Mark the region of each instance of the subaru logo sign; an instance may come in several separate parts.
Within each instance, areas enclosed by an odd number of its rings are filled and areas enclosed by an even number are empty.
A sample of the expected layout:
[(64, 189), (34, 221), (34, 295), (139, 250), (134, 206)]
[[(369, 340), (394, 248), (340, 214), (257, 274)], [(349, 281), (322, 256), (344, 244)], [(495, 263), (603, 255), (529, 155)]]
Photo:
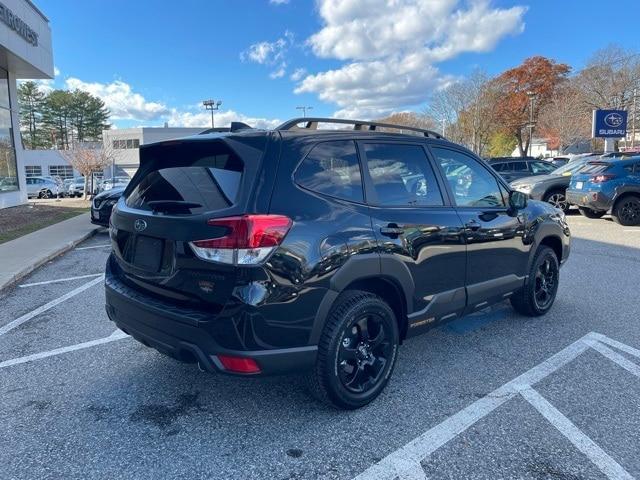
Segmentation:
[(621, 114), (614, 112), (608, 114), (604, 117), (604, 121), (606, 125), (610, 127), (615, 128), (619, 127), (624, 121), (623, 117)]
[(134, 227), (136, 231), (140, 232), (146, 229), (147, 227), (147, 222), (141, 219), (137, 219), (134, 223)]
[(608, 138), (622, 138), (626, 135), (628, 112), (623, 110), (594, 110), (593, 112), (592, 137)]

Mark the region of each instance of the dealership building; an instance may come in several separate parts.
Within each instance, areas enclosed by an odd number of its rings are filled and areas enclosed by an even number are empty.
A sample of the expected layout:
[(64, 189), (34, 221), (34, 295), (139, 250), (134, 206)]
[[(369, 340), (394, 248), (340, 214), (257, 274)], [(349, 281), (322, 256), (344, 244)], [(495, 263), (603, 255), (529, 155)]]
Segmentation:
[(27, 202), (24, 162), (24, 152), (21, 141), (19, 125), (19, 108), (17, 98), (16, 85), (17, 79), (51, 79), (54, 75), (54, 70), (51, 39), (51, 31), (47, 17), (29, 0), (0, 0), (0, 208), (18, 205)]

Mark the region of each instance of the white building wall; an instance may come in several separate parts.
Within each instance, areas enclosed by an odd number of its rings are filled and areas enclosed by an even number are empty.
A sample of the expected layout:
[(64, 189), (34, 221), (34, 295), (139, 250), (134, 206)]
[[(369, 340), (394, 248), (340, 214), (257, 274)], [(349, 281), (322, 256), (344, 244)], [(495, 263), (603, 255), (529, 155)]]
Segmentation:
[[(9, 91), (11, 126), (16, 158), (16, 171), (19, 189), (15, 191), (0, 191), (0, 208), (18, 205), (27, 201), (24, 165), (24, 154), (19, 129), (19, 107), (16, 89), (16, 79), (38, 79), (53, 78), (54, 72), (51, 39), (51, 32), (48, 20), (30, 1), (22, 0), (0, 0), (0, 68), (7, 71)], [(9, 18), (18, 19), (37, 35), (37, 42), (33, 36), (25, 38), (7, 23)]]

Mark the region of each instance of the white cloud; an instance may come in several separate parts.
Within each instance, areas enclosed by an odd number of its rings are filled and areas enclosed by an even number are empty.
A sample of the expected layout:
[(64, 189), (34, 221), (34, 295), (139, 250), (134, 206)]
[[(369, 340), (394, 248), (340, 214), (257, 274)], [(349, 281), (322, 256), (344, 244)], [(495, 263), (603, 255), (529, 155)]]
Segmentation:
[(347, 61), (342, 67), (306, 76), (295, 89), (295, 93), (316, 93), (324, 101), (335, 103), (342, 109), (335, 115), (352, 115), (360, 117), (378, 116), (425, 101), (429, 94), (451, 79), (438, 71), (436, 64), (466, 52), (487, 52), (493, 49), (499, 41), (507, 35), (520, 33), (524, 27), (523, 18), (526, 7), (493, 8), (488, 0), (442, 0), (438, 2), (431, 0), (318, 0), (318, 9), (324, 24), (323, 28), (309, 38), (307, 43), (316, 56)]
[[(171, 127), (196, 127), (209, 128), (211, 120), (210, 112), (203, 110), (201, 104), (188, 105), (184, 110), (168, 106), (161, 102), (151, 101), (135, 91), (130, 85), (123, 81), (117, 80), (109, 83), (87, 82), (71, 77), (65, 81), (67, 88), (84, 90), (102, 99), (111, 112), (111, 120), (135, 120), (151, 124), (168, 122)], [(283, 122), (277, 119), (270, 119), (250, 116), (230, 110), (221, 110), (215, 113), (215, 126), (229, 126), (232, 121), (240, 121), (257, 128), (273, 128)]]
[[(255, 128), (273, 129), (283, 122), (281, 120), (252, 117), (230, 110), (220, 111), (215, 113), (215, 127), (229, 127), (232, 121), (237, 121), (245, 123)], [(180, 111), (173, 109), (167, 120), (170, 126), (192, 127), (196, 128), (199, 127), (208, 128), (211, 124), (211, 117), (210, 112), (203, 111), (199, 112)]]
[(286, 73), (286, 63), (282, 63), (278, 69), (270, 73), (269, 76), (272, 79), (283, 78)]
[(302, 79), (307, 73), (307, 70), (304, 68), (298, 68), (291, 74), (290, 79), (294, 81), (298, 81)]
[(288, 4), (290, 0), (269, 0), (270, 5), (271, 4), (278, 5)]
[(294, 34), (287, 30), (282, 37), (272, 42), (263, 41), (250, 45), (248, 49), (240, 53), (241, 60), (254, 62), (259, 64), (273, 67), (277, 67), (269, 75), (270, 78), (275, 79), (283, 77), (286, 73), (287, 63), (285, 58), (289, 48), (293, 44), (294, 38)]
[(78, 89), (86, 91), (100, 98), (104, 101), (106, 106), (111, 112), (112, 119), (117, 120), (142, 120), (147, 121), (156, 120), (163, 116), (170, 114), (172, 112), (164, 103), (149, 101), (142, 95), (133, 91), (132, 87), (124, 81), (118, 80), (108, 83), (90, 82), (86, 82), (74, 77), (66, 78), (65, 85), (70, 89)]

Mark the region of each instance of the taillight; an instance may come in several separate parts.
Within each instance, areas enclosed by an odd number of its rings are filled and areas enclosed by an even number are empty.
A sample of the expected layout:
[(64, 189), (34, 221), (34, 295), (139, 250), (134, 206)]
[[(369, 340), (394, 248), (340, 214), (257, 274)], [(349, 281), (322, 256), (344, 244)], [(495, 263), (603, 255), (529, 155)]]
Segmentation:
[(617, 176), (610, 174), (601, 174), (594, 176), (590, 180), (594, 183), (602, 183), (615, 178)]
[(226, 235), (217, 238), (201, 240), (190, 242), (191, 247), (197, 256), (205, 260), (229, 264), (244, 265), (259, 264), (280, 244), (290, 229), (292, 222), (288, 217), (280, 215), (245, 215), (241, 216), (211, 219), (207, 223), (211, 226), (226, 228)]

